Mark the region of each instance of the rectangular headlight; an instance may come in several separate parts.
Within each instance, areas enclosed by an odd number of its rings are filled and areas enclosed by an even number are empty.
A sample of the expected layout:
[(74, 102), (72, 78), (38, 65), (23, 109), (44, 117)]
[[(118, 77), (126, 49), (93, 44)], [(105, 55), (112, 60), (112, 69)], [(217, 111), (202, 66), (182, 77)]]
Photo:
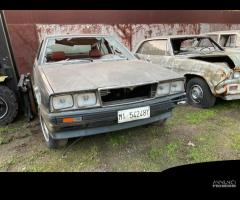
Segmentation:
[(73, 107), (74, 103), (73, 104), (73, 99), (72, 95), (58, 95), (60, 96), (55, 96), (52, 98), (52, 102), (53, 108), (57, 110), (62, 109), (70, 108)]
[(240, 77), (240, 72), (234, 72), (233, 75), (234, 80), (235, 79), (239, 79)]
[(96, 94), (94, 93), (82, 93), (84, 94), (79, 94), (77, 97), (77, 101), (78, 107), (87, 107), (96, 105), (97, 101)]
[(170, 83), (159, 83), (157, 88), (156, 95), (157, 96), (164, 96), (169, 94), (170, 92)]
[(184, 81), (173, 81), (171, 84), (170, 94), (176, 94), (174, 93), (184, 92)]

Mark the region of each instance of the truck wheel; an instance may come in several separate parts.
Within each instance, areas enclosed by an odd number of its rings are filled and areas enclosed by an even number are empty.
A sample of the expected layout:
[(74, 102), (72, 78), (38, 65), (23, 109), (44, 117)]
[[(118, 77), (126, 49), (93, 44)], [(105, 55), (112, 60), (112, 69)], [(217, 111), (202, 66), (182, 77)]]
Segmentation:
[(63, 147), (67, 144), (68, 140), (69, 139), (59, 140), (53, 139), (48, 128), (43, 119), (41, 115), (40, 116), (40, 123), (42, 132), (46, 143), (48, 148), (52, 149), (56, 149), (60, 147)]
[(5, 86), (0, 86), (0, 125), (5, 125), (10, 123), (14, 120), (17, 115), (18, 111), (18, 104), (16, 96), (14, 92), (7, 87)]
[(187, 92), (188, 103), (194, 106), (202, 108), (207, 108), (211, 107), (215, 104), (216, 100), (216, 98), (212, 93), (208, 85), (203, 79), (195, 77), (195, 78), (190, 79), (187, 83), (186, 94)]

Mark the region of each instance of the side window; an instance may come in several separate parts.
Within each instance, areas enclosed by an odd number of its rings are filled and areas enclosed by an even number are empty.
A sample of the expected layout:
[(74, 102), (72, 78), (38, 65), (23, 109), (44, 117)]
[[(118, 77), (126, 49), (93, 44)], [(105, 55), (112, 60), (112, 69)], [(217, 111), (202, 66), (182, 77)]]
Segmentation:
[(187, 39), (183, 41), (182, 40), (180, 47), (180, 51), (183, 50), (185, 50), (190, 47), (198, 45), (198, 41), (193, 39)]
[(205, 39), (201, 39), (198, 45), (200, 47), (212, 47), (213, 45), (209, 39), (207, 38)]
[(151, 41), (147, 41), (142, 44), (138, 50), (137, 53), (141, 54), (154, 55), (166, 55), (167, 47), (167, 40), (149, 40)]
[(221, 35), (220, 38), (220, 45), (224, 47), (235, 47), (236, 43), (235, 44), (236, 40), (236, 35)]

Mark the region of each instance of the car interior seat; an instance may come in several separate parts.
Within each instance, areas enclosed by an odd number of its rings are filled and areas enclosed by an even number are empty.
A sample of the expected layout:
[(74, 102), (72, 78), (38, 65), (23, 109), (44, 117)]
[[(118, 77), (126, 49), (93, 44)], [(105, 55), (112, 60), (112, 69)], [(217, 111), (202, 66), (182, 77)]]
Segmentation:
[(52, 52), (51, 56), (51, 60), (54, 61), (59, 61), (67, 59), (66, 58), (66, 56), (64, 52), (58, 51), (60, 52)]
[(89, 57), (91, 57), (98, 58), (102, 56), (102, 54), (100, 50), (96, 48), (95, 48), (89, 51)]

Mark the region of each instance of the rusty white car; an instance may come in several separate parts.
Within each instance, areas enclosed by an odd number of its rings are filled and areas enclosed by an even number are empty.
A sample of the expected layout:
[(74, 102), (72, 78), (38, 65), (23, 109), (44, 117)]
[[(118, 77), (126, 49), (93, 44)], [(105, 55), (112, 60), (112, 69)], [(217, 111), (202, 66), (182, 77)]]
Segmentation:
[(139, 59), (154, 63), (167, 68), (178, 73), (186, 77), (186, 84), (185, 86), (188, 102), (197, 107), (208, 108), (214, 105), (217, 97), (228, 100), (240, 99), (240, 54), (230, 52), (226, 52), (213, 40), (207, 36), (189, 35), (183, 36), (167, 36), (151, 38), (141, 41), (136, 47), (133, 52)]
[(203, 34), (210, 37), (216, 42), (226, 51), (240, 53), (240, 30), (230, 30), (228, 31), (221, 31), (211, 32)]
[(184, 103), (185, 97), (184, 84), (185, 78), (169, 70), (153, 64), (138, 60), (131, 52), (112, 36), (100, 35), (68, 35), (66, 36), (50, 36), (45, 38), (42, 43), (35, 61), (33, 69), (33, 87), (39, 110), (40, 123), (45, 140), (49, 148), (54, 148), (58, 147), (60, 143), (65, 142), (70, 138), (104, 133), (157, 122), (163, 122), (171, 116), (171, 112), (175, 105), (179, 103)]

